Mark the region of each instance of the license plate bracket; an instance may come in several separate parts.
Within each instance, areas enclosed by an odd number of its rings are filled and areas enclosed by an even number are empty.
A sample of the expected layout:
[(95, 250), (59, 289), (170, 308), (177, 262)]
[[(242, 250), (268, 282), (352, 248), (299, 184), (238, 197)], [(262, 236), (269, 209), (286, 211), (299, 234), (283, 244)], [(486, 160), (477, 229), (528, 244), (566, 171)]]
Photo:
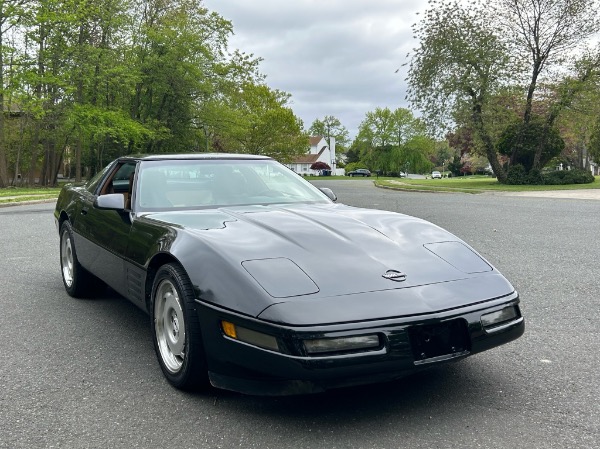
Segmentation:
[(470, 353), (470, 340), (467, 323), (464, 319), (455, 319), (437, 323), (413, 326), (408, 329), (408, 332), (415, 364), (423, 364), (446, 360), (467, 355)]

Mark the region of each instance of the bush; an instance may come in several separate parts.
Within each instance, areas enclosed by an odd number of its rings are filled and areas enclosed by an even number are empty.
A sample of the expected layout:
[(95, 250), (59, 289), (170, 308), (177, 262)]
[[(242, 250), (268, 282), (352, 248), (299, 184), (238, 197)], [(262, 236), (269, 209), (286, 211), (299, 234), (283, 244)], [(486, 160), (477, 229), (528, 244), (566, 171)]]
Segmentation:
[(545, 181), (539, 169), (531, 169), (527, 175), (526, 180), (526, 184), (533, 185), (544, 185)]
[(353, 163), (348, 163), (345, 168), (345, 172), (348, 173), (357, 169), (366, 169), (368, 168), (364, 163), (360, 162), (351, 162)]
[(523, 185), (527, 184), (527, 174), (524, 166), (520, 164), (516, 164), (511, 166), (510, 166), (507, 174), (507, 178), (506, 183), (510, 185)]
[(592, 183), (596, 180), (589, 170), (574, 169), (572, 170), (565, 170), (549, 172), (543, 174), (544, 183), (550, 185), (582, 184)]
[(505, 129), (500, 137), (498, 144), (498, 152), (506, 156), (510, 156), (516, 153), (515, 162), (524, 166), (526, 171), (532, 170), (536, 149), (542, 144), (543, 150), (540, 156), (539, 164), (544, 167), (553, 157), (558, 156), (565, 147), (565, 143), (556, 127), (548, 128), (546, 123), (537, 116), (530, 122), (526, 124), (520, 122), (510, 125)]

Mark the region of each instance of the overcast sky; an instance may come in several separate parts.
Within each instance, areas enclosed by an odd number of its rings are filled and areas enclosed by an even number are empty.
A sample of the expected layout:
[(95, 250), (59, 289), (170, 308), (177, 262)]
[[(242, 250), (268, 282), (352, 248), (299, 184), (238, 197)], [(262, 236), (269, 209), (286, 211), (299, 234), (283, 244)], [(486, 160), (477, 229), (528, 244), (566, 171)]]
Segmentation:
[(418, 44), (412, 36), (411, 26), (418, 18), (415, 12), (425, 10), (425, 0), (204, 0), (205, 7), (232, 21), (235, 34), (230, 41), (230, 47), (263, 58), (260, 71), (267, 76), (267, 85), (292, 94), (292, 109), (302, 119), (307, 130), (315, 119), (330, 115), (337, 117), (348, 130), (352, 139), (366, 113), (378, 107), (409, 107), (404, 99), (406, 91), (406, 68), (400, 66), (407, 61), (406, 54)]

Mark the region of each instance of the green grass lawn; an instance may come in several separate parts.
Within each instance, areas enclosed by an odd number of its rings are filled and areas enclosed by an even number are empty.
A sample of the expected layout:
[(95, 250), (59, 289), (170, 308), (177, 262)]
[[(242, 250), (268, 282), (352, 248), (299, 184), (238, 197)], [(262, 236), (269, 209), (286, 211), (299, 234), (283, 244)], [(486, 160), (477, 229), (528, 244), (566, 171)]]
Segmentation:
[(495, 178), (491, 178), (487, 176), (469, 176), (463, 177), (436, 179), (420, 179), (388, 178), (382, 177), (374, 179), (378, 186), (406, 190), (422, 190), (454, 192), (475, 193), (481, 193), (487, 191), (506, 191), (510, 192), (531, 191), (568, 190), (591, 189), (600, 189), (600, 177), (596, 177), (595, 183), (585, 184), (563, 185), (536, 185), (532, 186), (522, 185), (505, 185), (498, 182)]
[(61, 188), (20, 188), (10, 187), (6, 188), (0, 189), (0, 203), (6, 203), (47, 199), (52, 199), (57, 198)]

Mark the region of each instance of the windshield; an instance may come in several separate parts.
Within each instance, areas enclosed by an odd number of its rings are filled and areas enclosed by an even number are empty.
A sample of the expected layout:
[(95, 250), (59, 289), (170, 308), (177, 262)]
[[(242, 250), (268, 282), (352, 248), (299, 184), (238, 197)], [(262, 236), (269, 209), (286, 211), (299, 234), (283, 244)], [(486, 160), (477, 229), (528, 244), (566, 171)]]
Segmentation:
[(203, 160), (193, 160), (143, 161), (140, 166), (137, 184), (136, 209), (142, 211), (207, 208), (226, 206), (287, 203), (305, 203), (310, 202), (329, 203), (329, 199), (320, 191), (291, 170), (272, 160), (222, 160), (207, 159)]

